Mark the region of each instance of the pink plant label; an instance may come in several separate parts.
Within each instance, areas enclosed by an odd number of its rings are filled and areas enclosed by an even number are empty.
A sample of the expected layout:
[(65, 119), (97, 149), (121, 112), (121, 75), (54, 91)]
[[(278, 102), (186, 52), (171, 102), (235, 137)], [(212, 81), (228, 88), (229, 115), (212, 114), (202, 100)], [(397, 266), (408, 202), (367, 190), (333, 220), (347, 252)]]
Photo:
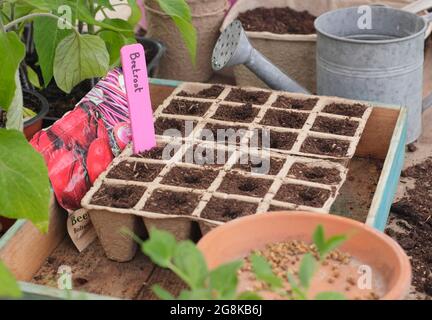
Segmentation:
[(134, 154), (140, 153), (151, 149), (156, 146), (156, 141), (151, 102), (144, 49), (141, 44), (133, 44), (122, 47), (121, 52), (121, 58), (130, 117), (132, 135), (133, 149)]

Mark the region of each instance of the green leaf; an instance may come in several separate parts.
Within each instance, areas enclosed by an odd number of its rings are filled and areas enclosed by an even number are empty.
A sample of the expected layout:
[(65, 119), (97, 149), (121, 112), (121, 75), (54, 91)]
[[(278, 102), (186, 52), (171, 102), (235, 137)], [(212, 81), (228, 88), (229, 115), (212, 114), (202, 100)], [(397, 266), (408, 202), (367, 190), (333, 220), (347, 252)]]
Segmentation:
[(104, 30), (99, 33), (100, 38), (105, 42), (108, 51), (110, 56), (110, 68), (120, 65), (120, 50), (124, 45), (136, 43), (135, 38), (125, 38), (122, 34), (112, 31), (108, 30)]
[(54, 59), (57, 45), (66, 37), (74, 31), (66, 29), (60, 29), (57, 25), (58, 21), (54, 19), (42, 17), (34, 19), (34, 41), (36, 50), (38, 55), (38, 59), (42, 74), (45, 87), (49, 84), (53, 76)]
[(222, 265), (215, 269), (210, 272), (210, 286), (213, 292), (215, 291), (219, 299), (227, 300), (231, 300), (235, 298), (238, 281), (237, 271), (239, 270), (242, 265), (242, 261), (235, 261), (230, 263)]
[(179, 30), (183, 40), (189, 52), (190, 57), (194, 65), (196, 61), (197, 41), (197, 33), (195, 28), (192, 23), (192, 18), (190, 9), (188, 5), (185, 0), (158, 0), (158, 3), (162, 10), (171, 17), (174, 22)]
[(1, 77), (0, 94), (0, 108), (1, 108), (7, 111), (9, 108), (15, 95), (16, 86), (15, 77), (20, 64), (25, 55), (25, 47), (15, 32), (0, 32), (0, 73)]
[(330, 237), (327, 241), (325, 238), (324, 229), (322, 225), (319, 225), (316, 229), (313, 235), (313, 240), (316, 246), (319, 253), (320, 257), (321, 260), (325, 258), (325, 256), (342, 244), (342, 243), (346, 241), (347, 237), (344, 235), (336, 235), (332, 237)]
[(288, 273), (287, 275), (289, 283), (290, 283), (291, 289), (293, 293), (294, 298), (298, 300), (307, 300), (307, 296), (305, 292), (301, 289), (294, 278), (292, 274)]
[(300, 264), (299, 272), (299, 276), (300, 282), (303, 288), (308, 289), (310, 285), (311, 279), (312, 279), (314, 274), (317, 267), (317, 263), (314, 257), (309, 253), (305, 255), (304, 256)]
[(174, 296), (170, 293), (158, 285), (154, 285), (152, 288), (153, 291), (158, 298), (164, 300), (175, 300)]
[(26, 71), (27, 71), (27, 75), (30, 82), (35, 88), (40, 89), (41, 89), (41, 86), (38, 75), (37, 74), (30, 66), (27, 66)]
[(95, 3), (96, 4), (102, 6), (104, 8), (106, 8), (110, 10), (114, 10), (114, 7), (111, 5), (110, 0), (96, 0)]
[(121, 19), (104, 19), (102, 22), (106, 24), (117, 28), (124, 31), (119, 32), (111, 30), (111, 31), (116, 32), (122, 34), (127, 38), (131, 38), (135, 36), (134, 27), (126, 21)]
[(43, 222), (48, 221), (50, 193), (50, 187), (47, 169), (43, 158), (27, 141), (22, 133), (16, 130), (12, 130), (0, 129), (0, 215), (10, 218), (17, 219), (27, 219), (36, 224)]
[(327, 240), (326, 242), (325, 249), (323, 252), (323, 256), (325, 256), (329, 253), (334, 250), (347, 240), (347, 236), (343, 235), (335, 235)]
[(325, 248), (325, 240), (324, 229), (322, 225), (318, 225), (313, 234), (313, 240), (316, 247), (321, 257), (321, 251), (322, 253)]
[(21, 297), (21, 291), (18, 285), (13, 276), (3, 263), (0, 260), (0, 298), (17, 298)]
[(86, 79), (105, 76), (109, 68), (109, 56), (104, 41), (98, 37), (93, 35), (79, 35), (73, 33), (62, 40), (57, 47), (54, 60), (54, 77), (59, 88), (68, 93), (70, 93), (74, 86)]
[(252, 265), (253, 270), (257, 279), (263, 281), (273, 288), (282, 288), (282, 280), (274, 274), (270, 265), (265, 258), (257, 254), (253, 254), (250, 258)]
[(254, 292), (248, 291), (244, 291), (246, 292), (242, 292), (237, 298), (237, 300), (263, 300), (263, 298), (261, 296)]
[(14, 129), (22, 131), (23, 127), (23, 95), (19, 75), (19, 71), (17, 70), (15, 78), (16, 89), (15, 90), (15, 94), (7, 112), (7, 116), (6, 129)]
[(131, 14), (129, 18), (128, 19), (128, 23), (132, 25), (132, 26), (136, 26), (139, 22), (141, 19), (141, 10), (137, 4), (137, 1), (135, 0), (128, 0), (128, 3), (131, 10)]
[(150, 232), (149, 239), (142, 244), (142, 250), (145, 254), (149, 256), (153, 262), (161, 267), (166, 268), (170, 266), (171, 260), (174, 254), (174, 251), (176, 247), (176, 241), (173, 235), (168, 232), (156, 229), (152, 229)]
[(185, 290), (181, 291), (180, 296), (179, 294), (178, 300), (211, 300), (212, 298), (210, 290), (206, 288), (197, 288), (199, 289)]
[(323, 292), (319, 293), (315, 296), (315, 300), (346, 300), (346, 296), (341, 293), (335, 292)]
[(193, 289), (201, 288), (204, 287), (204, 282), (208, 274), (208, 270), (206, 262), (200, 250), (196, 246), (193, 242), (189, 241), (183, 241), (178, 243), (174, 253), (173, 259), (173, 263), (178, 269), (182, 273), (182, 277), (185, 282)]

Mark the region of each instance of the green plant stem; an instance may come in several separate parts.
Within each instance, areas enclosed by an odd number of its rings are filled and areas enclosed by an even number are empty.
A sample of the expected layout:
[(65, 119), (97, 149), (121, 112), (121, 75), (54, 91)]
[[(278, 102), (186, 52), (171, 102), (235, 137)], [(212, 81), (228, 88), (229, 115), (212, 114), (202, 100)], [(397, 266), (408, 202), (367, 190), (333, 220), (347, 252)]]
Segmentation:
[[(4, 26), (5, 31), (7, 31), (11, 28), (19, 24), (28, 20), (31, 20), (35, 18), (42, 17), (48, 17), (59, 20), (63, 20), (61, 18), (51, 13), (33, 13), (21, 17), (16, 19), (17, 20), (12, 21)], [(65, 20), (62, 21), (65, 21), (67, 25), (79, 35), (79, 33), (69, 21)]]
[(0, 31), (2, 32), (6, 32), (5, 25), (4, 27), (2, 17), (0, 14)]
[[(95, 12), (94, 1), (92, 0), (88, 0), (89, 10), (92, 16), (95, 17)], [(95, 30), (94, 29), (94, 25), (92, 24), (88, 24), (88, 33), (90, 34), (94, 34)]]
[(194, 287), (191, 283), (188, 277), (179, 269), (172, 263), (170, 261), (168, 268), (172, 271), (181, 279), (192, 289), (194, 289)]

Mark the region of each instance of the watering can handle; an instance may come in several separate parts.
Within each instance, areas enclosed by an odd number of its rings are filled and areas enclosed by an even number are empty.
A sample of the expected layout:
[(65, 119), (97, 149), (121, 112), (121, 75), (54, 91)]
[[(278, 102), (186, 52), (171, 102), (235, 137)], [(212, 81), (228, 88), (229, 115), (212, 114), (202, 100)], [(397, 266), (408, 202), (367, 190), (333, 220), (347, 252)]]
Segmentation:
[(432, 8), (432, 0), (417, 0), (402, 8), (402, 10), (407, 11), (413, 13), (418, 13)]

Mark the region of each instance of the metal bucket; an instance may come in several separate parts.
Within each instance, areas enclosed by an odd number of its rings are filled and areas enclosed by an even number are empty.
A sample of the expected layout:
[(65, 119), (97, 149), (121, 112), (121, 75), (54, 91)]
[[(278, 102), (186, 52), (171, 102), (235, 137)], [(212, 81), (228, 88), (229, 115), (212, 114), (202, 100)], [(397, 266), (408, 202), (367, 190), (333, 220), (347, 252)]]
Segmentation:
[(323, 95), (346, 97), (351, 99), (373, 101), (406, 106), (408, 111), (408, 133), (406, 143), (415, 142), (422, 132), (421, 126), (423, 83), (424, 41), (428, 20), (432, 22), (432, 13), (426, 17), (421, 17), (405, 11), (381, 6), (363, 6), (336, 10), (326, 13), (316, 19), (315, 24), (318, 36), (317, 45), (317, 84), (318, 94)]

